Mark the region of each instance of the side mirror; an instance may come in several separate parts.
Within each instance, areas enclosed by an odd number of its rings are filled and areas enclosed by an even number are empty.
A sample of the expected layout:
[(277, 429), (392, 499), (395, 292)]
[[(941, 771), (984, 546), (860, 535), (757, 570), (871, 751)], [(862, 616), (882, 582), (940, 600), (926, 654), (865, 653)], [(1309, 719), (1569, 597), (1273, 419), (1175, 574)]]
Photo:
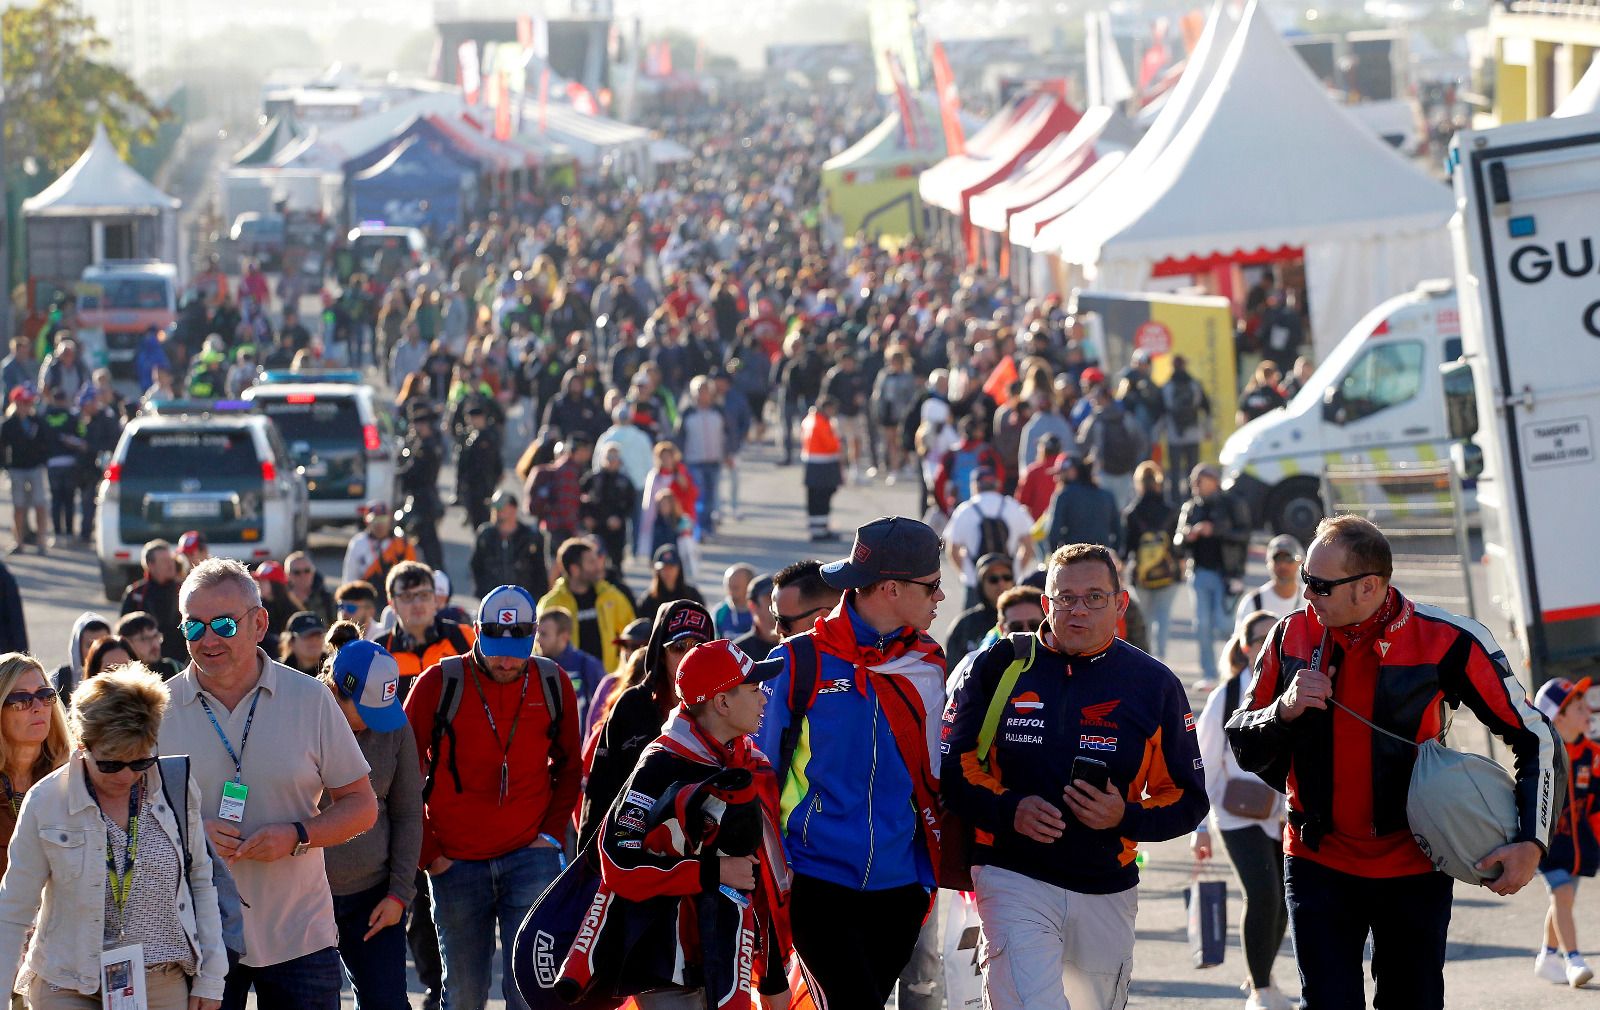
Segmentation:
[(1342, 394), (1337, 386), (1331, 386), (1324, 392), (1323, 413), (1323, 419), (1328, 423), (1341, 426), (1346, 423), (1347, 413), (1345, 409)]
[(1464, 481), (1477, 480), (1481, 475), (1484, 468), (1483, 451), (1477, 444), (1470, 441), (1459, 441), (1452, 444), (1450, 451), (1452, 463), (1460, 479)]
[(1479, 431), (1479, 424), (1472, 371), (1466, 359), (1458, 359), (1440, 366), (1448, 432), (1452, 439), (1469, 440)]

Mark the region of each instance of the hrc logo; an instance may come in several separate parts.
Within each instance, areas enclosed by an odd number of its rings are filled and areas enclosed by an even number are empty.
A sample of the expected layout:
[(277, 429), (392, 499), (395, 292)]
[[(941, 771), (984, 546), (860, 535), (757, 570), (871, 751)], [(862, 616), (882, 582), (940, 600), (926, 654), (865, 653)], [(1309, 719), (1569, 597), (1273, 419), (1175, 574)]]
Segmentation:
[(1082, 734), (1079, 740), (1079, 745), (1081, 749), (1106, 752), (1114, 752), (1117, 748), (1117, 738), (1108, 736)]

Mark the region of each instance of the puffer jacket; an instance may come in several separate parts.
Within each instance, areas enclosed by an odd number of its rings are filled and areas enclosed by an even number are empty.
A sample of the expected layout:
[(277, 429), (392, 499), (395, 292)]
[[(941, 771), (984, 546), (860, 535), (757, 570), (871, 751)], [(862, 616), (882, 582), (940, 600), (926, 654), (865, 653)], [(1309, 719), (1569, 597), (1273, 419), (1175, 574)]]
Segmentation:
[[(31, 926), (37, 929), (28, 949), (26, 968), (51, 985), (91, 996), (100, 990), (99, 955), (104, 945), (106, 827), (98, 807), (87, 791), (84, 758), (78, 755), (28, 790), (9, 849), (9, 867), (0, 885), (0, 978), (9, 993), (16, 980), (25, 935)], [(189, 886), (176, 895), (178, 916), (199, 968), (191, 992), (196, 997), (221, 1000), (228, 966), (202, 815), (202, 795), (192, 777), (188, 783)], [(146, 774), (155, 822), (181, 857), (182, 847), (174, 812), (166, 805), (159, 765)]]

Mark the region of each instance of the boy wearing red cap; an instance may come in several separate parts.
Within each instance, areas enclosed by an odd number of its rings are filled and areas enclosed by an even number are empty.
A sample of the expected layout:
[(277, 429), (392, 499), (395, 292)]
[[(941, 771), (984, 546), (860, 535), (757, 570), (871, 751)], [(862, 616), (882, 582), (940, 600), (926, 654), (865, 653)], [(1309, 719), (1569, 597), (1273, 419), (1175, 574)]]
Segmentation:
[[(789, 1005), (785, 966), (792, 949), (788, 926), (789, 873), (778, 829), (778, 785), (770, 763), (749, 737), (760, 725), (767, 698), (759, 685), (780, 671), (780, 664), (757, 664), (725, 639), (694, 646), (675, 674), (680, 705), (648, 748), (610, 811), (600, 838), (601, 891), (589, 913), (603, 925), (591, 944), (575, 946), (564, 967), (565, 984), (591, 992), (601, 985), (618, 994), (636, 994), (640, 1009), (750, 1007), (751, 973), (758, 976), (763, 1005), (769, 1010)], [(625, 938), (638, 935), (660, 938), (625, 946)]]
[(1585, 696), (1592, 683), (1588, 677), (1575, 682), (1559, 677), (1542, 685), (1534, 704), (1548, 719), (1565, 744), (1568, 760), (1566, 806), (1551, 836), (1549, 847), (1538, 870), (1552, 898), (1545, 918), (1543, 947), (1536, 957), (1535, 975), (1547, 981), (1581, 987), (1595, 976), (1579, 951), (1573, 908), (1580, 878), (1594, 876), (1600, 867), (1600, 812), (1596, 807), (1596, 791), (1600, 786), (1594, 779), (1600, 747), (1586, 736), (1591, 710)]

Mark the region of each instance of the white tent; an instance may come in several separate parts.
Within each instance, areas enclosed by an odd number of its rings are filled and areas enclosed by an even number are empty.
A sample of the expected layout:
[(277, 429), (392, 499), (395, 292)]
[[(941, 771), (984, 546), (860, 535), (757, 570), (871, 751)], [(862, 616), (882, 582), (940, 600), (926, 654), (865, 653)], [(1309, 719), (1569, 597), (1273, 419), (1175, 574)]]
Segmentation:
[(1553, 118), (1566, 118), (1600, 111), (1600, 57), (1595, 57), (1591, 62), (1587, 71), (1552, 114)]
[(1154, 266), (1164, 261), (1225, 261), (1260, 251), (1304, 250), (1316, 354), (1320, 359), (1362, 315), (1384, 299), (1452, 269), (1446, 225), (1454, 203), (1448, 190), (1404, 159), (1327, 98), (1323, 88), (1272, 27), (1257, 0), (1251, 0), (1202, 99), (1160, 155), (1129, 185), (1100, 187), (1091, 198), (1050, 227), (1060, 240), (1060, 259), (1081, 267), (1089, 287), (1102, 290), (1141, 290), (1149, 283)]
[(74, 164), (47, 188), (22, 203), (22, 212), (27, 224), (30, 275), (75, 281), (84, 266), (113, 257), (154, 258), (178, 265), (180, 241), (177, 217), (182, 201), (168, 195), (122, 161), (102, 125), (97, 125), (92, 142)]
[(23, 202), (22, 211), (29, 216), (110, 216), (175, 212), (181, 207), (181, 201), (166, 194), (121, 160), (102, 125), (97, 125), (92, 142), (74, 164), (46, 189)]

